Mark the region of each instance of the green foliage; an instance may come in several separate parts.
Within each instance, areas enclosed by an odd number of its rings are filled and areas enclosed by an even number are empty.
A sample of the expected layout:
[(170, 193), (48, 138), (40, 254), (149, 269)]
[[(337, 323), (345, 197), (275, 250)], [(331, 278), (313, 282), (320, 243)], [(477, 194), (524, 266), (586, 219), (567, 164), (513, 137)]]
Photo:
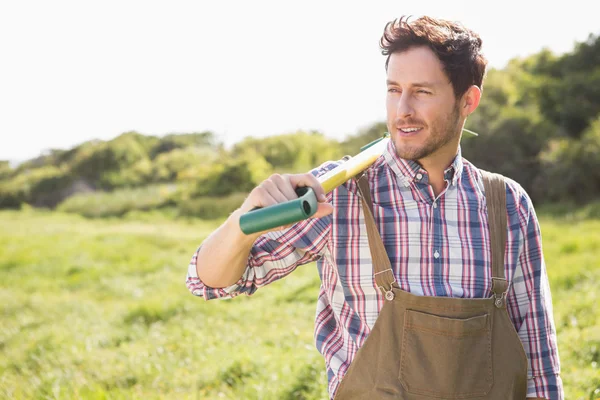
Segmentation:
[(544, 84), (536, 86), (535, 91), (536, 99), (544, 116), (561, 128), (567, 136), (578, 139), (590, 123), (600, 112), (600, 36), (590, 35), (586, 41), (577, 43), (573, 51), (558, 58), (549, 56), (547, 51), (530, 57), (522, 66), (524, 70), (530, 70), (544, 80)]
[(68, 186), (71, 182), (69, 178), (64, 175), (64, 171), (57, 167), (50, 165), (25, 170), (6, 180), (0, 181), (0, 206), (8, 208), (19, 208), (21, 204), (25, 202), (39, 206), (47, 206), (52, 205), (61, 200), (59, 192)]
[(208, 196), (183, 200), (178, 205), (178, 213), (180, 216), (191, 217), (196, 217), (204, 219), (210, 219), (223, 218), (228, 216), (234, 211), (241, 206), (247, 196), (247, 193), (232, 193), (223, 197), (212, 197)]
[(540, 156), (542, 164), (542, 173), (538, 176), (534, 190), (543, 192), (547, 201), (574, 201), (580, 204), (597, 199), (600, 191), (600, 114), (598, 119), (584, 132), (580, 140), (570, 139), (559, 139), (551, 141), (548, 147)]
[(582, 206), (582, 205), (571, 202), (559, 203), (547, 203), (539, 207), (538, 208), (538, 212), (542, 214), (551, 215), (555, 218), (564, 221), (578, 222), (588, 220), (600, 220), (600, 201), (596, 200)]
[[(156, 183), (174, 182), (181, 177), (182, 180), (196, 180), (198, 169), (216, 161), (222, 151), (217, 145), (214, 135), (209, 132), (189, 134), (172, 134), (160, 139), (152, 136), (147, 136), (134, 132), (127, 132), (107, 142), (95, 140), (84, 143), (70, 150), (50, 150), (38, 157), (21, 164), (15, 169), (11, 169), (7, 161), (0, 163), (0, 208), (18, 208), (25, 203), (37, 206), (52, 208), (68, 197), (83, 191), (87, 192), (99, 189), (105, 191), (120, 188), (133, 188)], [(92, 214), (86, 210), (85, 215)]]
[(326, 161), (341, 158), (341, 151), (339, 147), (339, 143), (335, 140), (327, 138), (322, 134), (318, 132), (307, 132), (299, 131), (295, 133), (278, 135), (260, 139), (250, 137), (243, 140), (234, 146), (232, 150), (232, 156), (244, 155), (249, 152), (250, 156), (258, 155), (262, 156), (273, 168), (279, 172), (293, 172), (297, 173), (306, 172)]
[(206, 173), (198, 177), (196, 188), (193, 197), (210, 195), (217, 196), (223, 196), (238, 192), (248, 192), (269, 176), (272, 172), (272, 166), (259, 154), (255, 153), (250, 149), (245, 151), (242, 155), (222, 160), (221, 163), (208, 167)]
[(118, 187), (126, 186), (128, 181), (120, 177), (120, 171), (125, 170), (141, 160), (147, 158), (147, 154), (144, 150), (143, 146), (136, 140), (135, 136), (124, 134), (109, 142), (104, 143), (101, 147), (82, 163), (75, 165), (74, 171), (84, 177), (98, 180), (101, 188), (106, 189), (110, 189)]
[(567, 75), (549, 80), (548, 84), (540, 88), (540, 105), (545, 115), (564, 130), (565, 134), (574, 138), (579, 138), (590, 122), (592, 118), (600, 113), (600, 66), (592, 71), (572, 72)]
[[(134, 131), (124, 133), (109, 141), (95, 140), (91, 140), (83, 143), (69, 150), (51, 150), (52, 158), (57, 165), (67, 165), (76, 170), (75, 166), (87, 167), (91, 169), (94, 167), (104, 168), (104, 162), (110, 168), (113, 162), (119, 161), (120, 158), (130, 162), (142, 154), (147, 155), (152, 148), (158, 143), (157, 137), (140, 134)], [(83, 170), (81, 176), (89, 175), (94, 176), (93, 171)], [(134, 152), (129, 156), (122, 154), (129, 150)], [(120, 146), (123, 151), (118, 151)]]
[(0, 160), (0, 181), (1, 181), (8, 178), (13, 174), (13, 170), (10, 165), (10, 161)]
[[(535, 114), (535, 110), (525, 110), (513, 107), (504, 107), (493, 121), (487, 123), (489, 131), (478, 130), (479, 136), (475, 137), (467, 134), (463, 134), (462, 149), (462, 155), (479, 168), (499, 173), (509, 177), (520, 183), (529, 192), (532, 188), (534, 182), (540, 173), (540, 166), (538, 155), (547, 141), (547, 136), (553, 136), (554, 126), (550, 124)], [(530, 193), (534, 202), (543, 198), (543, 192)]]
[(58, 206), (57, 210), (62, 212), (75, 213), (91, 218), (122, 216), (128, 212), (137, 211), (143, 211), (170, 206), (174, 205), (177, 194), (177, 188), (173, 185), (153, 185), (141, 188), (129, 189), (121, 189), (110, 192), (99, 192), (79, 194), (70, 197)]
[(357, 134), (349, 136), (348, 138), (341, 143), (341, 153), (336, 154), (337, 158), (330, 158), (333, 159), (341, 159), (343, 156), (348, 155), (353, 156), (359, 153), (361, 148), (367, 144), (377, 139), (381, 138), (384, 134), (388, 132), (387, 125), (384, 121), (379, 123), (376, 123), (365, 129), (360, 130)]
[(78, 190), (72, 187), (76, 179), (68, 174), (61, 173), (56, 175), (46, 177), (40, 180), (34, 185), (31, 188), (27, 202), (28, 203), (38, 207), (48, 207), (52, 208), (74, 192)]
[(184, 149), (189, 147), (206, 148), (206, 147), (214, 149), (221, 145), (217, 141), (215, 134), (209, 131), (198, 133), (169, 134), (161, 138), (154, 144), (149, 152), (151, 160), (157, 156), (164, 153), (168, 153), (178, 149)]
[(195, 181), (205, 173), (205, 169), (219, 162), (222, 152), (208, 147), (189, 147), (174, 150), (159, 154), (151, 163), (152, 172), (151, 173), (153, 182), (172, 182), (176, 180), (183, 181), (190, 180)]
[(23, 195), (20, 191), (0, 183), (0, 209), (20, 209), (24, 201)]
[(152, 183), (153, 167), (151, 161), (147, 158), (143, 158), (133, 164), (122, 169), (108, 170), (103, 173), (99, 180), (100, 189), (111, 190), (119, 188), (132, 188), (141, 186)]

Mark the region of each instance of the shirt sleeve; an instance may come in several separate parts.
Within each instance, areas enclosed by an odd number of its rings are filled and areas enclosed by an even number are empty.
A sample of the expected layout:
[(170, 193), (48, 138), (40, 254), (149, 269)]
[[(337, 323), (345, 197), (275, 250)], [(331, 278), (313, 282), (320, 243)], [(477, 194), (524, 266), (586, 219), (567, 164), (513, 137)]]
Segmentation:
[(528, 386), (527, 397), (538, 397), (550, 400), (563, 400), (564, 396), (562, 381), (560, 375), (560, 362), (557, 344), (557, 339), (553, 315), (552, 299), (547, 272), (543, 256), (541, 232), (538, 220), (529, 196), (521, 189), (521, 199), (519, 212), (524, 231), (524, 238), (518, 260), (518, 267), (521, 271), (529, 300), (529, 307), (518, 332), (528, 359)]
[[(329, 215), (321, 218), (311, 218), (303, 220), (284, 230), (268, 232), (257, 239), (249, 253), (246, 268), (243, 274), (235, 284), (225, 288), (212, 288), (204, 284), (198, 277), (196, 267), (197, 256), (202, 244), (198, 248), (194, 253), (188, 266), (186, 281), (187, 288), (193, 295), (202, 297), (206, 300), (225, 298), (231, 298), (241, 294), (252, 295), (259, 288), (269, 284), (288, 275), (298, 267), (321, 258), (328, 242), (330, 232), (332, 217)], [(319, 177), (337, 166), (342, 161), (334, 162), (328, 161), (310, 172), (314, 175)], [(332, 196), (330, 192), (327, 196), (327, 202), (331, 202)]]

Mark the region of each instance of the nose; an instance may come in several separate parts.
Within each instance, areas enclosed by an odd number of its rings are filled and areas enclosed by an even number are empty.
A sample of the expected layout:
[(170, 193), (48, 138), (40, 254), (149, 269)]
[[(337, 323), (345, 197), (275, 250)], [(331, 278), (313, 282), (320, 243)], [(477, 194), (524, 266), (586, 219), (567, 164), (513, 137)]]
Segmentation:
[(406, 92), (401, 94), (398, 99), (397, 108), (397, 118), (404, 118), (409, 117), (413, 115), (413, 109), (410, 97)]

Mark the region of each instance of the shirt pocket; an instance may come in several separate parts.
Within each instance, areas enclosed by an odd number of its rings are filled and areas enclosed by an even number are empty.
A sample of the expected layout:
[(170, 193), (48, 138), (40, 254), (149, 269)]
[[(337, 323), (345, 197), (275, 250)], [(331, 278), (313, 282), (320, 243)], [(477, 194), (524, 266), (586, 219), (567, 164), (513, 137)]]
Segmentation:
[(489, 393), (493, 384), (491, 334), (491, 317), (488, 313), (462, 318), (452, 318), (430, 314), (413, 310), (405, 310), (399, 379), (406, 392), (448, 399), (462, 399), (483, 396)]

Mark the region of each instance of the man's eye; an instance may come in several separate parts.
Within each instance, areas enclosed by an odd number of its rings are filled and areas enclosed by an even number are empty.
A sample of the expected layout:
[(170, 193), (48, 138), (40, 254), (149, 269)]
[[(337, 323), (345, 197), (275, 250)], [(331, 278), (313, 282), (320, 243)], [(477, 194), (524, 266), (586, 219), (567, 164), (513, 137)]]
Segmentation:
[(393, 93), (399, 92), (398, 91), (398, 89), (394, 88), (388, 88), (388, 92)]
[(431, 92), (424, 90), (418, 90), (418, 93), (431, 94)]

